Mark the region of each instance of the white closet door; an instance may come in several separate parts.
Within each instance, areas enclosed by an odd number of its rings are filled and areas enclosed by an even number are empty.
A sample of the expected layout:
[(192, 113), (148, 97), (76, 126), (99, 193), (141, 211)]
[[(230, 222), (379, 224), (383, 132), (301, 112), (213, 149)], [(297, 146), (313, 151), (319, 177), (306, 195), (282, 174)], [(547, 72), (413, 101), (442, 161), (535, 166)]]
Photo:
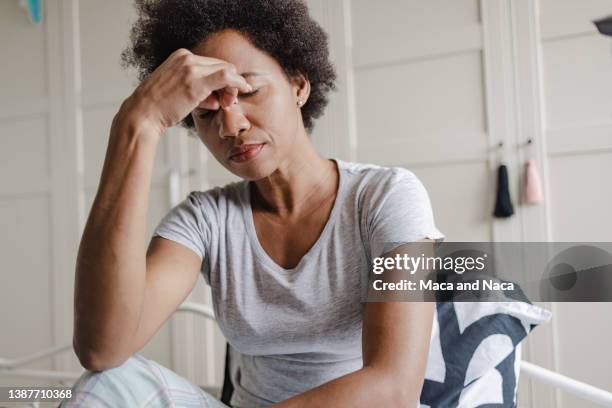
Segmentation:
[(409, 168), (422, 180), (429, 192), (438, 226), (451, 241), (488, 241), (492, 239), (493, 179), (489, 163), (487, 115), (483, 46), (483, 32), (478, 0), (396, 1), (378, 1), (375, 8), (369, 0), (355, 0), (350, 2), (352, 45), (352, 56), (356, 133), (356, 161)]
[[(587, 242), (612, 241), (612, 217), (609, 210), (612, 199), (612, 184), (609, 179), (612, 174), (612, 63), (612, 38), (599, 35), (591, 21), (612, 15), (612, 0), (569, 1), (541, 0), (540, 13), (544, 124), (548, 169), (548, 196), (551, 239), (555, 241)], [(609, 369), (612, 359), (607, 351), (612, 335), (612, 303), (557, 303), (555, 309), (557, 369), (562, 373), (608, 390), (612, 389), (612, 377)], [(593, 407), (597, 405), (560, 393), (560, 408)]]

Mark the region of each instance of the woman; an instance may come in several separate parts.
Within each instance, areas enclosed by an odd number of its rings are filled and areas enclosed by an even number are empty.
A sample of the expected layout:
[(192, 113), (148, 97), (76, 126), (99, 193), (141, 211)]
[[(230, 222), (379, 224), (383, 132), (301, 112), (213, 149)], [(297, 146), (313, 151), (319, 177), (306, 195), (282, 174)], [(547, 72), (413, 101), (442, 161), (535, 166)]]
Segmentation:
[[(65, 406), (104, 400), (110, 405), (140, 406), (155, 400), (159, 404), (224, 406), (194, 385), (165, 368), (136, 354), (191, 292), (201, 271), (211, 288), (217, 322), (231, 346), (232, 407), (375, 406), (416, 406), (422, 386), (433, 316), (433, 303), (364, 302), (364, 293), (372, 259), (382, 255), (380, 243), (444, 238), (435, 226), (427, 193), (418, 179), (408, 170), (325, 159), (315, 150), (309, 136), (315, 118), (322, 114), (336, 77), (328, 56), (326, 35), (312, 19), (302, 1), (268, 0), (164, 0), (139, 2), (140, 17), (133, 29), (131, 47), (122, 55), (125, 63), (138, 66), (142, 83), (121, 106), (113, 121), (101, 181), (81, 242), (76, 270), (74, 348), (83, 366), (89, 370), (74, 387), (74, 396)], [(155, 152), (165, 130), (179, 122), (194, 130), (215, 158), (229, 171), (245, 180), (203, 192), (193, 192), (160, 222), (146, 252), (145, 231), (148, 198)]]

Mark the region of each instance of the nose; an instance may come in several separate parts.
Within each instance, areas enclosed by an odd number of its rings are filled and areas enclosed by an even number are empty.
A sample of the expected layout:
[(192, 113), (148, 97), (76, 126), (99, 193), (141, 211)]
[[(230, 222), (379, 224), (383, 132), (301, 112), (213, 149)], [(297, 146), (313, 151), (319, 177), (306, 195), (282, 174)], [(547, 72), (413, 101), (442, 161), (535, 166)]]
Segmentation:
[(221, 108), (219, 132), (219, 136), (223, 139), (227, 137), (236, 137), (242, 132), (250, 129), (250, 123), (244, 114), (239, 104), (234, 104), (226, 108)]

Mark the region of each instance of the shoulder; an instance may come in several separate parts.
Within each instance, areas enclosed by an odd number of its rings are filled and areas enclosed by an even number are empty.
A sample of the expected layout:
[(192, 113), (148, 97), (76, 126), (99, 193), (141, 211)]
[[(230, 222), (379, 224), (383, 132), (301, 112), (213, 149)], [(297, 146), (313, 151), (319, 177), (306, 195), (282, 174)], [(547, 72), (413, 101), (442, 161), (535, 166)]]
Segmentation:
[(239, 181), (220, 186), (216, 186), (206, 190), (195, 190), (190, 192), (184, 200), (173, 208), (165, 218), (172, 218), (181, 220), (192, 219), (205, 230), (212, 230), (225, 223), (228, 218), (240, 210), (243, 204), (242, 193), (244, 190), (244, 181)]
[(387, 196), (394, 193), (405, 194), (409, 197), (415, 195), (421, 195), (424, 190), (423, 184), (415, 174), (411, 170), (401, 167), (388, 167), (372, 164), (349, 162), (341, 162), (341, 165), (345, 172), (348, 178), (352, 179), (352, 183), (361, 199), (369, 201), (382, 199)]
[(244, 191), (246, 181), (235, 181), (222, 186), (216, 186), (203, 191), (195, 190), (190, 192), (186, 199), (190, 204), (203, 210), (217, 210), (225, 206), (232, 205), (241, 206), (242, 194)]
[(374, 164), (343, 161), (338, 161), (341, 167), (347, 173), (362, 179), (366, 179), (370, 182), (393, 181), (397, 181), (404, 180), (413, 181), (417, 180), (416, 175), (410, 170), (406, 168), (394, 166), (395, 167), (388, 167)]
[(382, 243), (401, 242), (412, 242), (426, 237), (437, 240), (445, 238), (435, 225), (432, 208), (428, 192), (422, 182), (411, 170), (400, 167), (387, 167), (369, 164), (353, 163), (344, 163), (348, 176), (354, 178), (358, 193), (358, 206), (364, 238), (374, 254), (381, 254), (384, 248), (377, 246)]

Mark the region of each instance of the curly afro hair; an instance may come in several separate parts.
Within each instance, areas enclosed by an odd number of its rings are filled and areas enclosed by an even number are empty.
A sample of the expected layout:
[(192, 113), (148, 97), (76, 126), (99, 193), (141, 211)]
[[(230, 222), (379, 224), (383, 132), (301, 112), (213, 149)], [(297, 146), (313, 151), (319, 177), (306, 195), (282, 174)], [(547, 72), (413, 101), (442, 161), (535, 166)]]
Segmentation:
[[(299, 73), (307, 77), (311, 85), (311, 91), (307, 102), (301, 109), (305, 128), (311, 133), (314, 126), (313, 120), (322, 115), (327, 104), (329, 91), (335, 89), (336, 72), (329, 58), (327, 35), (323, 30), (309, 15), (307, 5), (301, 0), (135, 0), (138, 17), (131, 30), (130, 45), (120, 54), (123, 68), (132, 66), (137, 69), (139, 81), (143, 80), (159, 66), (171, 53), (180, 48), (191, 49), (214, 33), (226, 29), (235, 29), (245, 36), (259, 49), (266, 52), (276, 60), (289, 78)], [(193, 118), (189, 115), (181, 122), (185, 128), (194, 129)]]

